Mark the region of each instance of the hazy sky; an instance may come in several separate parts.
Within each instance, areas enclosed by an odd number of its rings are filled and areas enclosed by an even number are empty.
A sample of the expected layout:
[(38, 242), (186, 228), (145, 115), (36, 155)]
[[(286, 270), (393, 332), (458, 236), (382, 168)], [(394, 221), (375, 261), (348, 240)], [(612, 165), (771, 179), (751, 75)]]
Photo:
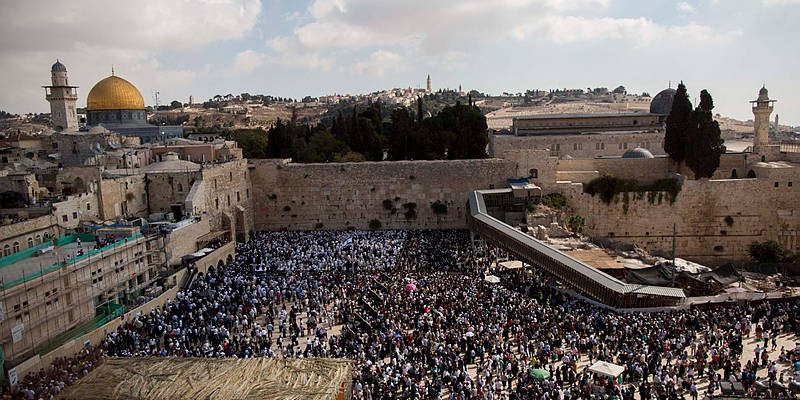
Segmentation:
[(0, 70), (3, 84), (0, 93), (0, 109), (16, 113), (49, 111), (42, 86), (50, 83), (50, 66), (58, 57), (67, 67), (71, 84), (80, 86), (78, 106), (83, 107), (92, 84), (109, 75), (113, 63), (117, 74), (138, 86), (147, 104), (154, 104), (152, 92), (159, 90), (162, 104), (176, 99), (186, 103), (190, 94), (199, 102), (217, 94), (259, 93), (298, 98), (336, 93), (363, 93), (394, 87), (424, 87), (428, 72), (435, 88), (462, 87), (496, 94), (537, 89), (627, 86), (629, 92), (657, 93), (671, 81), (684, 80), (693, 99), (706, 87), (714, 97), (718, 113), (742, 119), (752, 118), (749, 104), (765, 81), (782, 122), (800, 126), (800, 45), (800, 0), (452, 0), (223, 0), (73, 1), (27, 0), (0, 2)]

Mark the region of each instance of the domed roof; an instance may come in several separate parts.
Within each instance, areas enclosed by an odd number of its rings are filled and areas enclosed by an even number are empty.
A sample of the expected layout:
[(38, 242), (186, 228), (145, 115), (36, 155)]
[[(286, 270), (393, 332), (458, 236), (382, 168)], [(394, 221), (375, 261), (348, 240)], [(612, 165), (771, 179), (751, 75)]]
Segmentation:
[(145, 173), (162, 173), (185, 172), (193, 172), (201, 170), (201, 165), (185, 160), (180, 160), (175, 152), (168, 152), (162, 156), (162, 161), (148, 165), (143, 168)]
[(59, 62), (61, 61), (57, 60), (56, 63), (53, 64), (51, 68), (51, 72), (65, 72), (67, 71), (65, 65)]
[(643, 148), (637, 147), (638, 148), (628, 149), (622, 156), (622, 158), (655, 158), (649, 150)]
[(125, 79), (112, 75), (98, 82), (90, 91), (87, 98), (87, 111), (102, 110), (142, 110), (145, 108), (143, 99), (140, 93), (136, 87)]
[(672, 104), (677, 90), (670, 88), (663, 90), (656, 95), (651, 101), (650, 106), (650, 113), (655, 114), (667, 115), (671, 112)]
[(759, 95), (768, 95), (768, 91), (765, 86), (762, 86), (762, 87), (759, 92)]

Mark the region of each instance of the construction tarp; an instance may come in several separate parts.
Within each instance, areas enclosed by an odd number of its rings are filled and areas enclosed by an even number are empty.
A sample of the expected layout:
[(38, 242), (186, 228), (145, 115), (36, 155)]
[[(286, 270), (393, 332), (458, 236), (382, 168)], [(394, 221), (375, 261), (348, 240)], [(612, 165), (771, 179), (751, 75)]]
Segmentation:
[(696, 273), (682, 272), (674, 272), (670, 265), (665, 264), (661, 264), (652, 267), (639, 269), (626, 269), (626, 281), (629, 283), (636, 283), (659, 286), (670, 286), (673, 281), (677, 283), (687, 280), (700, 285), (726, 286), (739, 281), (739, 276), (731, 264), (727, 264), (717, 269), (712, 271)]
[(616, 378), (624, 372), (625, 368), (622, 366), (607, 362), (603, 361), (599, 361), (589, 367), (589, 371), (599, 375), (608, 376), (606, 377)]

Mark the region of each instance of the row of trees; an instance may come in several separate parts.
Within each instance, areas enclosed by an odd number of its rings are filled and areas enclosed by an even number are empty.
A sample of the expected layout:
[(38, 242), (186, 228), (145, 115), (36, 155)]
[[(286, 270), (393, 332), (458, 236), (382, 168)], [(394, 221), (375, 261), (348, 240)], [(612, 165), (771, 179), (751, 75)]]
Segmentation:
[[(340, 111), (330, 126), (319, 124), (314, 126), (297, 124), (295, 118), (289, 121), (279, 120), (267, 133), (266, 158), (290, 158), (299, 162), (355, 161), (456, 159), (486, 158), (485, 149), (488, 143), (486, 119), (477, 107), (472, 104), (471, 99), (467, 105), (458, 102), (454, 105), (445, 107), (435, 116), (425, 117), (423, 100), (418, 97), (416, 113), (404, 107), (392, 109), (387, 122), (383, 117), (382, 103), (376, 103), (363, 109), (354, 106), (349, 113)], [(258, 150), (244, 149), (247, 154), (260, 154)], [(251, 141), (254, 146), (262, 146), (261, 141)], [(247, 145), (240, 142), (243, 148)]]
[(667, 119), (664, 148), (669, 157), (678, 164), (683, 163), (692, 170), (696, 178), (711, 178), (719, 166), (721, 155), (726, 151), (718, 122), (713, 119), (712, 111), (714, 107), (713, 99), (706, 89), (702, 90), (700, 94), (700, 104), (693, 110), (685, 85), (681, 82), (677, 89), (670, 114)]

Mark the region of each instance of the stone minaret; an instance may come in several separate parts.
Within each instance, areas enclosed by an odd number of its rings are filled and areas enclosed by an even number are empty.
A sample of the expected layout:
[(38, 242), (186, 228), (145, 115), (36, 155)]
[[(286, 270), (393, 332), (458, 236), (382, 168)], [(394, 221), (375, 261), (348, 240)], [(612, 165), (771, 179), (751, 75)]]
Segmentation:
[(427, 90), (428, 92), (432, 92), (432, 87), (431, 78), (429, 74), (427, 77)]
[(765, 146), (769, 144), (770, 115), (773, 110), (773, 104), (776, 100), (770, 100), (768, 96), (768, 91), (764, 86), (760, 89), (758, 99), (752, 102), (752, 110), (754, 114), (754, 138), (753, 149), (756, 153)]
[(53, 128), (59, 131), (77, 131), (79, 127), (78, 122), (76, 106), (77, 96), (76, 86), (69, 86), (66, 67), (58, 61), (52, 65), (51, 72), (51, 76), (52, 86), (43, 86), (46, 90), (46, 99), (49, 101), (51, 110), (51, 119)]

